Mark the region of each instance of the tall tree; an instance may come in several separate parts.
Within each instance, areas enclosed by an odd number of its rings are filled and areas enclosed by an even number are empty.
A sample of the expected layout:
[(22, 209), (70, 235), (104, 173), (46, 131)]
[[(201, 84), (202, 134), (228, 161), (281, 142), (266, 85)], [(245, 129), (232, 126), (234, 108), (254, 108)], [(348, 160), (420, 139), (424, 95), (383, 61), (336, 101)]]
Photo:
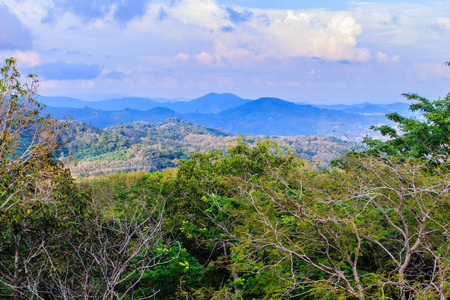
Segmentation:
[[(291, 290), (285, 289), (285, 296), (301, 295), (325, 299), (428, 299), (433, 298), (444, 299), (448, 296), (450, 247), (448, 237), (450, 222), (449, 174), (447, 170), (436, 170), (436, 174), (430, 175), (418, 161), (394, 162), (373, 157), (359, 158), (345, 170), (337, 169), (321, 172), (305, 169), (293, 170), (287, 175), (276, 169), (268, 170), (268, 177), (244, 181), (240, 184), (241, 192), (249, 201), (245, 225), (237, 229), (238, 237), (242, 242), (233, 249), (241, 259), (240, 265), (243, 271), (262, 272), (261, 264), (290, 283)], [(244, 265), (243, 261), (254, 263)]]
[[(373, 126), (370, 128), (378, 132), (387, 139), (383, 141), (378, 139), (368, 138), (364, 138), (364, 142), (371, 150), (368, 152), (374, 154), (384, 154), (392, 156), (397, 155), (405, 155), (416, 158), (433, 158), (433, 162), (439, 162), (450, 154), (450, 94), (447, 94), (444, 98), (433, 101), (413, 93), (402, 94), (409, 100), (415, 102), (409, 106), (411, 111), (420, 113), (419, 117), (405, 117), (395, 112), (386, 115), (388, 119), (396, 123), (395, 128), (387, 125), (377, 126)], [(447, 67), (450, 64), (446, 63)]]
[(57, 120), (49, 116), (40, 114), (42, 107), (36, 99), (36, 91), (38, 84), (38, 78), (34, 75), (29, 75), (30, 82), (22, 84), (20, 80), (20, 74), (15, 66), (16, 60), (11, 58), (6, 60), (6, 65), (1, 69), (0, 88), (0, 180), (1, 184), (0, 197), (0, 208), (6, 208), (19, 201), (23, 202), (33, 199), (46, 197), (50, 196), (47, 181), (62, 172), (64, 168), (62, 164), (54, 158), (55, 151), (60, 150), (62, 145), (59, 135), (64, 126), (60, 126)]
[[(364, 155), (347, 157), (348, 167), (344, 169), (335, 168), (318, 170), (267, 142), (260, 142), (255, 147), (240, 141), (226, 152), (198, 154), (180, 167), (174, 187), (170, 189), (175, 198), (168, 201), (173, 208), (171, 221), (185, 220), (175, 225), (192, 243), (188, 249), (202, 258), (201, 249), (208, 245), (217, 252), (216, 261), (209, 261), (212, 268), (222, 268), (221, 278), (228, 278), (228, 285), (217, 286), (216, 297), (227, 297), (239, 299), (289, 299), (293, 298), (350, 299), (445, 299), (449, 296), (450, 248), (448, 237), (450, 225), (449, 171), (442, 165), (430, 173), (426, 162), (414, 159), (387, 159)], [(202, 254), (209, 259), (213, 256), (206, 251)]]
[[(29, 75), (29, 82), (23, 84), (14, 59), (9, 59), (1, 70), (0, 89), (0, 282), (0, 297), (17, 299), (121, 299), (150, 298), (159, 293), (160, 288), (143, 286), (142, 282), (153, 277), (151, 270), (178, 259), (181, 250), (173, 250), (163, 237), (161, 229), (165, 204), (163, 198), (149, 206), (144, 200), (128, 203), (121, 209), (110, 212), (96, 208), (90, 191), (74, 181), (68, 169), (54, 156), (63, 146), (59, 134), (67, 127), (50, 116), (41, 114), (43, 108), (35, 98), (38, 81), (37, 75)], [(124, 200), (119, 196), (115, 202)], [(176, 262), (180, 270), (185, 269)], [(174, 251), (164, 251), (165, 247)]]
[(6, 64), (0, 71), (1, 75), (0, 82), (0, 207), (3, 242), (1, 249), (2, 254), (10, 252), (12, 268), (8, 264), (9, 259), (2, 259), (1, 272), (1, 281), (12, 290), (12, 297), (16, 300), (22, 281), (24, 272), (27, 273), (25, 266), (23, 250), (28, 248), (28, 234), (43, 225), (52, 225), (53, 220), (48, 214), (48, 208), (45, 204), (54, 201), (53, 195), (56, 179), (66, 172), (62, 163), (55, 159), (54, 153), (61, 148), (62, 144), (59, 138), (59, 133), (63, 128), (56, 119), (41, 114), (42, 108), (36, 99), (36, 91), (38, 84), (38, 78), (34, 75), (28, 75), (29, 82), (25, 83), (21, 82), (20, 74), (16, 67), (16, 60), (12, 58), (6, 60)]

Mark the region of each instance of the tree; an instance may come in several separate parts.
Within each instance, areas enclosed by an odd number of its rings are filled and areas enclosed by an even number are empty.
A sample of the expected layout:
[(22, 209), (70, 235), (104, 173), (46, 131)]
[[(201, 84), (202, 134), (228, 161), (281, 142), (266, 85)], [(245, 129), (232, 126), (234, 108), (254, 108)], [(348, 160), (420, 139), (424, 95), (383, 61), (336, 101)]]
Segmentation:
[[(141, 299), (148, 297), (152, 299), (172, 299), (187, 298), (191, 293), (191, 289), (199, 285), (198, 281), (203, 275), (203, 267), (186, 250), (181, 242), (173, 239), (165, 227), (161, 231), (162, 221), (170, 221), (166, 212), (171, 201), (161, 194), (167, 174), (156, 173), (144, 174), (140, 172), (131, 172), (83, 179), (83, 184), (89, 184), (94, 191), (94, 200), (100, 215), (93, 219), (99, 226), (92, 226), (83, 239), (85, 246), (81, 247), (82, 251), (92, 253), (89, 262), (83, 263), (86, 270), (78, 273), (96, 280), (97, 285), (90, 284), (91, 296), (95, 290), (98, 295), (104, 295), (114, 286), (114, 294), (127, 298)], [(122, 277), (114, 275), (122, 271)], [(80, 244), (76, 240), (73, 244)], [(127, 294), (123, 293), (129, 289)]]
[[(66, 126), (50, 116), (42, 114), (42, 107), (35, 98), (38, 80), (34, 74), (29, 76), (30, 83), (22, 84), (15, 59), (7, 59), (5, 67), (1, 68), (0, 95), (0, 292), (0, 297), (16, 299), (131, 299), (152, 297), (160, 291), (152, 287), (143, 287), (139, 283), (151, 276), (150, 271), (154, 268), (168, 263), (178, 258), (175, 250), (168, 254), (157, 249), (172, 246), (171, 241), (164, 240), (161, 229), (165, 204), (163, 200), (148, 205), (144, 200), (137, 200), (118, 210), (109, 211), (101, 207), (96, 207), (90, 190), (78, 185), (62, 162), (56, 159), (55, 153), (62, 149), (61, 132)], [(124, 200), (117, 197), (116, 202)]]
[(52, 220), (49, 216), (48, 204), (53, 200), (53, 193), (62, 175), (66, 173), (63, 164), (56, 159), (54, 153), (61, 148), (62, 144), (59, 138), (59, 134), (64, 127), (55, 119), (41, 113), (42, 108), (36, 99), (36, 90), (39, 82), (35, 75), (28, 75), (29, 82), (22, 85), (20, 75), (16, 67), (16, 60), (11, 58), (6, 60), (6, 65), (1, 69), (0, 88), (0, 208), (3, 243), (1, 248), (2, 254), (12, 251), (12, 264), (8, 266), (9, 259), (2, 259), (1, 278), (2, 282), (12, 290), (12, 298), (17, 298), (24, 270), (24, 257), (21, 253), (28, 241), (28, 234), (40, 226), (51, 225)]
[(240, 184), (241, 192), (249, 201), (245, 225), (236, 230), (241, 241), (233, 250), (250, 265), (238, 261), (242, 271), (262, 273), (261, 264), (290, 283), (290, 289), (285, 291), (285, 296), (300, 295), (325, 299), (347, 298), (366, 299), (446, 299), (449, 295), (450, 250), (449, 237), (450, 222), (449, 173), (444, 169), (431, 176), (418, 161), (394, 162), (373, 157), (357, 158), (356, 164), (344, 170), (336, 169), (324, 173), (305, 169), (293, 170), (286, 176), (277, 169), (268, 170), (269, 177), (251, 181), (244, 181)]
[(241, 244), (243, 236), (235, 230), (242, 227), (248, 217), (254, 214), (253, 210), (248, 207), (249, 199), (246, 194), (241, 193), (239, 186), (242, 182), (253, 181), (268, 176), (267, 172), (273, 169), (283, 170), (285, 175), (303, 163), (283, 148), (278, 147), (275, 142), (259, 140), (254, 143), (244, 138), (237, 140), (233, 146), (226, 151), (217, 150), (203, 154), (199, 153), (192, 155), (190, 160), (183, 161), (176, 173), (176, 177), (172, 180), (168, 181), (167, 186), (162, 189), (163, 197), (167, 199), (167, 212), (166, 225), (167, 231), (178, 238), (186, 248), (188, 252), (206, 267), (201, 282), (201, 288), (194, 291), (195, 299), (209, 299), (213, 298), (228, 299), (264, 299), (264, 295), (272, 295), (274, 292), (289, 288), (289, 284), (266, 271), (263, 277), (252, 273), (243, 267), (245, 258), (233, 249)]
[[(337, 299), (445, 299), (449, 296), (450, 248), (449, 238), (450, 224), (449, 171), (444, 164), (430, 173), (426, 162), (413, 159), (388, 159), (365, 155), (347, 157), (348, 166), (344, 169), (334, 168), (318, 170), (268, 142), (260, 142), (254, 147), (240, 141), (226, 152), (215, 152), (195, 155), (192, 160), (184, 162), (178, 171), (168, 208), (170, 219), (192, 243), (187, 247), (203, 263), (203, 258), (215, 259), (205, 262), (222, 271), (219, 276), (229, 284), (216, 286), (215, 296), (242, 299), (277, 299), (304, 298)], [(208, 244), (212, 250), (203, 252)], [(178, 224), (177, 219), (185, 220)]]
[(450, 94), (447, 94), (444, 98), (433, 101), (427, 99), (416, 94), (408, 94), (403, 94), (408, 100), (417, 102), (410, 105), (411, 112), (420, 112), (422, 120), (412, 117), (404, 117), (396, 112), (392, 113), (386, 115), (388, 119), (396, 123), (397, 129), (387, 125), (379, 126), (372, 126), (371, 129), (380, 132), (387, 140), (383, 141), (366, 137), (363, 142), (371, 149), (368, 153), (375, 154), (375, 153), (393, 156), (398, 155), (405, 155), (416, 158), (432, 158), (433, 162), (438, 162), (442, 157), (450, 155)]
[(36, 99), (36, 90), (39, 82), (35, 75), (29, 75), (30, 82), (24, 84), (20, 83), (20, 74), (15, 66), (16, 60), (11, 58), (6, 60), (6, 65), (1, 69), (0, 88), (0, 180), (1, 184), (0, 197), (0, 208), (3, 209), (18, 201), (27, 201), (34, 198), (33, 194), (42, 197), (51, 195), (48, 191), (48, 180), (64, 170), (62, 163), (55, 159), (54, 153), (61, 149), (62, 144), (59, 138), (60, 133), (63, 128), (56, 119), (41, 114), (42, 107)]

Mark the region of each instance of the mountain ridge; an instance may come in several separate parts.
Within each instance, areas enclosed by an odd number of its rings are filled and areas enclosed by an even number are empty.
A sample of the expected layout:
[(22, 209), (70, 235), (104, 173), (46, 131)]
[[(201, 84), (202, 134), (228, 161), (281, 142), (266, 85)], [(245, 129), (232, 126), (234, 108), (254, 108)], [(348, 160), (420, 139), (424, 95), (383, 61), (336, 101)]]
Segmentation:
[(217, 113), (224, 110), (247, 103), (252, 100), (241, 98), (234, 94), (230, 93), (210, 93), (201, 97), (187, 101), (161, 102), (160, 98), (155, 99), (142, 97), (126, 97), (116, 98), (98, 101), (85, 101), (70, 97), (62, 97), (38, 96), (38, 101), (47, 106), (55, 107), (78, 108), (88, 107), (93, 109), (107, 111), (114, 111), (127, 109), (148, 110), (158, 107), (163, 107), (175, 110), (179, 113), (192, 113), (196, 112), (205, 113)]
[[(229, 131), (247, 135), (265, 135), (288, 136), (321, 134), (342, 137), (341, 132), (348, 132), (350, 135), (360, 137), (370, 133), (368, 129), (370, 125), (389, 122), (384, 116), (377, 115), (369, 116), (358, 113), (350, 113), (340, 110), (321, 108), (311, 105), (299, 104), (272, 97), (265, 97), (250, 101), (243, 101), (230, 96), (239, 102), (245, 103), (216, 113), (204, 113), (200, 112), (180, 113), (172, 109), (158, 106), (145, 111), (141, 110), (128, 108), (120, 110), (110, 111), (98, 110), (87, 107), (79, 108), (62, 108), (48, 107), (44, 110), (58, 118), (62, 118), (66, 115), (70, 115), (76, 120), (100, 127), (106, 127), (121, 123), (127, 123), (135, 121), (148, 121), (154, 123), (162, 122), (169, 118), (178, 118), (201, 125), (224, 129)], [(206, 100), (200, 98), (199, 103)], [(223, 97), (230, 97), (228, 94)]]

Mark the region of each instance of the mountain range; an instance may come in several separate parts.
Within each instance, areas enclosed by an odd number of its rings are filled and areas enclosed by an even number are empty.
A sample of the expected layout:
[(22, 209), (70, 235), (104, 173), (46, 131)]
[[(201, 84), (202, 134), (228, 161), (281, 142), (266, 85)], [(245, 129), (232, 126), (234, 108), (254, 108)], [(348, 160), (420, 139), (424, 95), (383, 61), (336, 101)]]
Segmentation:
[(62, 118), (68, 115), (76, 120), (100, 127), (106, 127), (121, 123), (127, 123), (135, 121), (146, 121), (154, 123), (162, 122), (169, 118), (177, 118), (203, 125), (222, 129), (239, 134), (256, 135), (293, 136), (300, 135), (329, 135), (341, 137), (347, 135), (354, 137), (360, 137), (371, 133), (368, 126), (389, 123), (384, 114), (397, 111), (401, 114), (408, 114), (408, 104), (400, 102), (382, 105), (369, 103), (365, 103), (353, 105), (326, 105), (316, 106), (305, 104), (299, 104), (275, 98), (262, 98), (255, 100), (244, 99), (229, 93), (223, 94), (211, 93), (202, 97), (186, 102), (169, 102), (161, 103), (148, 98), (142, 98), (130, 97), (91, 102), (65, 97), (50, 97), (40, 96), (40, 101), (47, 106), (45, 111), (58, 118)]
[(175, 102), (161, 102), (160, 98), (127, 97), (97, 101), (85, 101), (69, 97), (59, 97), (39, 96), (38, 99), (41, 103), (51, 107), (84, 108), (86, 107), (98, 110), (109, 111), (114, 111), (127, 109), (144, 110), (148, 110), (159, 107), (169, 108), (180, 113), (215, 113), (235, 107), (239, 106), (251, 101), (247, 99), (243, 99), (233, 94), (229, 93), (219, 94), (213, 92), (202, 97), (186, 102), (179, 101)]

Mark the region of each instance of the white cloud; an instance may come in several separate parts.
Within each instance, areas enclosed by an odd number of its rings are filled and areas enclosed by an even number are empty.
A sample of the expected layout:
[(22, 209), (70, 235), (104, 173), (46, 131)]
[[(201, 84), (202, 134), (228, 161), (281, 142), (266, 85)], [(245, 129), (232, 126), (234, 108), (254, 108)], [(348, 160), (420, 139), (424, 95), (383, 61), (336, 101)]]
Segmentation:
[(11, 57), (15, 57), (18, 60), (19, 66), (24, 66), (28, 67), (35, 66), (41, 63), (39, 53), (31, 51), (27, 51), (23, 52), (18, 50), (13, 52), (8, 52), (7, 56)]
[(444, 78), (446, 79), (450, 79), (450, 68), (446, 66), (443, 64), (438, 64), (428, 63), (422, 64), (414, 63), (413, 66), (412, 72), (416, 78), (422, 81), (427, 80), (435, 80)]
[(175, 57), (176, 60), (185, 61), (189, 60), (189, 56), (190, 57), (188, 54), (180, 53)]
[(223, 19), (225, 15), (224, 11), (212, 0), (184, 0), (172, 7), (167, 7), (168, 15), (172, 18), (177, 20), (185, 24), (191, 24), (203, 27), (210, 29), (218, 29), (221, 24), (226, 22)]
[[(210, 42), (210, 48), (203, 48), (199, 45), (196, 53), (191, 50), (191, 54), (207, 53), (213, 56), (223, 56), (231, 59), (252, 58), (261, 58), (261, 56), (275, 56), (282, 59), (289, 57), (315, 57), (327, 60), (346, 60), (363, 62), (370, 59), (370, 52), (366, 49), (357, 47), (357, 37), (362, 33), (362, 28), (350, 14), (345, 12), (332, 12), (319, 10), (311, 12), (275, 11), (271, 9), (265, 17), (268, 22), (261, 22), (261, 16), (260, 11), (251, 12), (255, 16), (247, 22), (233, 24), (227, 17), (226, 7), (219, 6), (212, 0), (185, 0), (174, 6), (164, 7), (168, 17), (159, 23), (151, 22), (152, 27), (148, 27), (149, 22), (148, 18), (140, 24), (150, 32), (162, 31), (156, 26), (164, 26), (165, 37), (172, 43), (178, 38), (185, 48), (187, 44), (193, 44), (198, 40), (205, 46), (205, 41)], [(234, 26), (234, 31), (222, 32), (220, 28)], [(153, 4), (150, 11), (157, 12), (159, 6)], [(139, 30), (137, 23), (133, 30)], [(192, 37), (190, 41), (186, 40), (187, 36)], [(177, 31), (172, 30), (177, 27)]]
[(370, 2), (358, 2), (353, 4), (355, 8), (352, 14), (361, 25), (365, 33), (361, 40), (380, 45), (401, 46), (412, 46), (416, 47), (422, 44), (431, 43), (435, 44), (440, 38), (442, 41), (442, 35), (446, 33), (450, 33), (450, 19), (447, 17), (450, 12), (450, 4), (447, 2), (439, 2), (423, 1), (423, 3), (408, 3), (405, 1), (401, 3), (392, 2), (388, 3)]
[(350, 14), (341, 12), (330, 12), (324, 11), (304, 12), (296, 13), (290, 10), (284, 13), (284, 17), (280, 18), (277, 13), (277, 18), (269, 16), (270, 22), (270, 26), (260, 23), (257, 18), (249, 24), (250, 28), (243, 28), (248, 30), (247, 34), (242, 34), (241, 38), (247, 38), (248, 49), (252, 49), (257, 54), (275, 56), (280, 58), (291, 57), (315, 57), (327, 60), (343, 60), (358, 61), (362, 62), (370, 59), (370, 52), (366, 49), (357, 47), (357, 37), (362, 31), (361, 27)]
[(304, 12), (296, 14), (292, 11), (288, 11), (287, 16), (283, 19), (278, 19), (272, 22), (268, 29), (268, 35), (272, 37), (269, 45), (265, 46), (282, 56), (301, 56), (316, 57), (328, 60), (347, 60), (366, 61), (371, 57), (367, 49), (356, 48), (357, 44), (356, 37), (361, 34), (362, 30), (360, 25), (355, 20), (355, 19), (346, 13), (308, 13)]
[(381, 62), (387, 62), (389, 59), (387, 54), (380, 52), (378, 52), (376, 56), (378, 61)]
[(47, 10), (51, 7), (52, 1), (50, 0), (38, 0), (40, 1), (32, 0), (25, 0), (21, 1), (13, 0), (2, 0), (0, 3), (2, 2), (27, 26), (33, 28), (40, 25), (41, 21), (47, 14)]
[(252, 69), (259, 68), (264, 66), (264, 62), (268, 57), (268, 53), (262, 53), (258, 54), (251, 50), (245, 49), (234, 43), (226, 43), (222, 41), (217, 41), (213, 51), (216, 55), (217, 60), (221, 63), (221, 66), (225, 65), (231, 68), (242, 69)]
[(211, 55), (205, 52), (201, 52), (200, 54), (195, 56), (196, 59), (201, 63), (206, 65), (210, 65), (214, 63), (214, 57)]
[(390, 61), (390, 62), (394, 63), (398, 63), (400, 62), (399, 55), (395, 55), (390, 58), (389, 57), (386, 53), (380, 52), (378, 52), (376, 56), (378, 62), (386, 63)]
[(61, 81), (53, 80), (44, 80), (40, 82), (40, 87), (41, 91), (50, 90), (55, 90), (61, 87)]
[[(33, 45), (27, 49), (33, 51), (12, 53), (27, 67), (61, 60), (76, 63), (95, 64), (104, 67), (102, 76), (89, 82), (78, 82), (78, 86), (68, 83), (64, 85), (46, 81), (40, 86), (50, 90), (76, 89), (86, 86), (93, 89), (114, 89), (116, 93), (128, 89), (144, 93), (157, 91), (160, 87), (176, 90), (201, 88), (210, 91), (215, 88), (226, 87), (240, 88), (247, 93), (252, 89), (261, 94), (272, 90), (264, 84), (269, 82), (280, 91), (292, 90), (302, 86), (318, 92), (337, 89), (341, 92), (357, 93), (355, 86), (373, 87), (372, 92), (381, 93), (386, 91), (378, 86), (395, 85), (395, 95), (399, 95), (400, 86), (410, 79), (412, 83), (419, 78), (438, 79), (447, 78), (449, 69), (441, 65), (434, 64), (426, 65), (425, 62), (441, 63), (448, 60), (450, 29), (450, 4), (442, 2), (414, 4), (402, 3), (352, 2), (349, 11), (332, 11), (324, 9), (313, 9), (289, 11), (282, 9), (257, 9), (245, 7), (245, 0), (241, 6), (218, 5), (216, 0), (146, 1), (145, 11), (140, 11), (139, 17), (133, 18), (123, 26), (115, 17), (116, 7), (99, 17), (85, 22), (79, 14), (67, 11), (56, 14), (53, 23), (41, 22), (57, 0), (0, 0), (29, 28), (33, 37)], [(112, 88), (110, 80), (105, 77), (113, 71), (122, 70), (127, 79), (119, 81)], [(103, 0), (109, 3), (125, 3), (121, 0)], [(230, 11), (237, 12), (235, 18), (230, 18)], [(304, 93), (303, 89), (298, 88), (295, 93)], [(408, 78), (406, 69), (412, 71)], [(412, 67), (413, 62), (421, 63)], [(371, 53), (375, 59), (370, 61)]]
[(40, 80), (39, 85), (39, 93), (45, 95), (64, 95), (71, 91), (76, 92), (80, 92), (80, 90), (88, 91), (92, 91), (96, 86), (95, 82), (91, 80)]

